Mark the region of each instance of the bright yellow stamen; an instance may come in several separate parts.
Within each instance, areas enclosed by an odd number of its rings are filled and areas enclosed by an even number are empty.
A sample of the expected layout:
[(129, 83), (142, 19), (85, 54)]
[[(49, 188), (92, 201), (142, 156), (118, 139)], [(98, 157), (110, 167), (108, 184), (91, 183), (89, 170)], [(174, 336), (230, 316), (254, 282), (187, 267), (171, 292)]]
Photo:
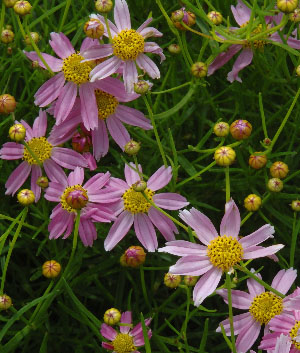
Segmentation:
[(112, 342), (113, 348), (116, 353), (130, 353), (136, 351), (136, 347), (134, 346), (133, 337), (128, 334), (123, 333), (119, 333), (116, 337)]
[(261, 294), (256, 296), (253, 300), (249, 309), (249, 311), (254, 319), (261, 324), (267, 324), (271, 319), (277, 315), (281, 314), (283, 307), (283, 299), (270, 292), (265, 292)]
[(213, 239), (208, 246), (207, 254), (210, 259), (211, 263), (216, 267), (220, 268), (224, 272), (229, 270), (238, 262), (242, 260), (243, 250), (242, 245), (238, 242), (239, 241), (231, 236), (222, 235), (224, 236), (219, 236)]
[(299, 335), (300, 325), (300, 321), (296, 321), (296, 323), (293, 327), (289, 333), (290, 336), (293, 344), (299, 351), (300, 349), (300, 342), (298, 342), (298, 340), (294, 339)]
[(113, 54), (115, 55), (124, 61), (129, 60), (136, 60), (139, 54), (144, 51), (144, 40), (143, 36), (131, 28), (130, 30), (126, 29), (121, 31), (118, 35), (113, 38)]
[[(51, 153), (53, 146), (49, 143), (45, 137), (39, 137), (37, 138), (32, 138), (29, 142), (28, 140), (27, 144), (29, 147), (38, 158), (41, 163), (42, 163), (47, 159), (51, 158)], [(33, 164), (37, 165), (38, 163), (37, 162), (26, 148), (24, 148), (24, 150), (23, 159), (29, 163), (27, 164), (33, 165)]]
[(89, 82), (89, 74), (92, 69), (89, 63), (87, 62), (81, 62), (85, 58), (79, 54), (74, 53), (63, 60), (63, 65), (62, 70), (67, 81), (71, 81), (78, 85), (80, 85), (84, 83)]
[[(82, 208), (86, 205), (88, 201), (88, 197), (87, 190), (82, 187), (81, 185), (77, 184), (78, 185), (71, 186), (66, 188), (63, 193), (61, 197), (61, 202), (62, 208), (66, 210), (70, 213), (75, 212), (77, 212), (77, 210)], [(74, 194), (77, 194), (75, 198), (73, 198)]]
[(104, 120), (115, 112), (115, 110), (119, 103), (117, 99), (112, 95), (105, 92), (101, 90), (97, 89), (98, 90), (95, 90), (96, 99), (98, 110), (98, 118)]
[[(145, 198), (141, 192), (138, 192), (134, 191), (132, 185), (130, 188), (126, 190), (122, 197), (123, 197), (124, 203), (124, 209), (134, 214), (140, 213), (144, 213), (148, 212), (149, 208), (151, 207), (151, 205)], [(148, 188), (144, 190), (144, 191), (149, 200), (152, 201), (153, 195), (156, 193)]]

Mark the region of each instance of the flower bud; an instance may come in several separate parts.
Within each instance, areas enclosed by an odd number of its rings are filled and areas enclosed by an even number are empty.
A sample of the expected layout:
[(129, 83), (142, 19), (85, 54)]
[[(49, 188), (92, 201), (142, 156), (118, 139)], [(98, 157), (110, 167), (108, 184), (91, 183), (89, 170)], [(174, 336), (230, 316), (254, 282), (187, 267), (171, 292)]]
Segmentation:
[(92, 146), (91, 135), (90, 137), (88, 131), (86, 135), (83, 131), (80, 132), (74, 133), (76, 134), (72, 137), (72, 147), (75, 151), (80, 153), (87, 152), (89, 151), (91, 146)]
[(223, 19), (223, 17), (221, 13), (216, 11), (212, 11), (208, 13), (207, 16), (210, 20), (211, 21), (216, 25), (218, 25), (222, 23)]
[[(183, 11), (183, 18), (179, 19), (176, 20), (171, 17), (174, 24), (177, 29), (185, 31), (187, 29), (179, 22), (182, 21), (186, 26), (191, 27), (196, 23), (196, 18), (195, 14), (189, 11), (185, 11), (184, 9), (181, 9), (174, 12), (178, 14), (174, 16), (180, 18), (181, 14), (180, 16), (181, 11)], [(172, 14), (173, 16), (173, 13)]]
[(22, 204), (23, 206), (27, 206), (31, 204), (35, 201), (35, 196), (32, 190), (28, 189), (23, 189), (17, 194), (17, 198), (21, 205)]
[(290, 13), (294, 11), (297, 8), (298, 4), (298, 0), (277, 0), (277, 8), (281, 11), (285, 13)]
[(51, 279), (56, 277), (60, 274), (61, 270), (61, 266), (57, 261), (53, 260), (49, 260), (44, 263), (42, 267), (42, 272), (43, 276), (47, 278), (51, 278)]
[(286, 163), (279, 161), (275, 162), (274, 162), (270, 168), (270, 173), (273, 178), (277, 178), (282, 179), (286, 177), (289, 171), (288, 165)]
[(263, 140), (263, 144), (266, 146), (269, 146), (271, 143), (272, 142), (270, 138), (266, 138)]
[(34, 69), (41, 68), (38, 61), (36, 60), (35, 60), (31, 62), (31, 67)]
[(300, 9), (298, 8), (297, 8), (293, 11), (295, 12), (290, 13), (289, 16), (289, 20), (296, 23), (300, 22)]
[(179, 54), (181, 51), (181, 49), (179, 45), (177, 44), (170, 44), (168, 48), (169, 52), (172, 54)]
[(283, 188), (283, 182), (278, 178), (271, 178), (273, 179), (269, 179), (267, 185), (268, 189), (273, 192), (280, 192)]
[(124, 151), (129, 155), (135, 155), (139, 152), (141, 145), (140, 143), (133, 140), (130, 140), (124, 147)]
[(184, 282), (187, 286), (191, 287), (195, 285), (197, 282), (199, 277), (197, 276), (185, 275), (184, 278)]
[(166, 273), (164, 277), (164, 283), (167, 287), (172, 288), (177, 288), (181, 281), (181, 277), (182, 276), (173, 274), (169, 273)]
[(97, 0), (95, 3), (95, 7), (98, 12), (102, 13), (106, 13), (110, 12), (113, 6), (113, 4), (111, 0)]
[(177, 11), (172, 12), (171, 16), (171, 20), (174, 22), (178, 22), (182, 21), (184, 17), (184, 13), (183, 9), (178, 9), (180, 10), (175, 10)]
[(299, 64), (296, 68), (296, 72), (297, 76), (300, 76), (300, 66)]
[(11, 140), (19, 142), (23, 141), (26, 135), (26, 130), (24, 126), (22, 124), (18, 123), (10, 127), (9, 132), (9, 136)]
[(98, 39), (102, 37), (104, 33), (104, 27), (102, 23), (97, 19), (91, 18), (90, 20), (86, 22), (83, 29), (87, 37), (95, 39)]
[(146, 254), (141, 246), (130, 246), (125, 252), (122, 256), (123, 265), (134, 268), (136, 268), (143, 264), (144, 263), (146, 258)]
[(14, 97), (9, 94), (2, 94), (4, 95), (0, 95), (0, 114), (7, 114), (15, 111), (16, 106), (16, 102)]
[(121, 317), (121, 315), (120, 311), (115, 308), (109, 308), (104, 314), (104, 318), (103, 316), (104, 321), (106, 324), (111, 326), (116, 324), (120, 321)]
[(0, 311), (2, 310), (6, 310), (10, 308), (12, 306), (12, 302), (11, 298), (7, 295), (6, 294), (2, 294), (1, 296), (0, 294)]
[(194, 77), (201, 78), (205, 77), (207, 74), (208, 69), (206, 64), (203, 62), (195, 62), (191, 67), (191, 73)]
[(86, 205), (88, 201), (88, 196), (86, 191), (82, 188), (83, 189), (75, 189), (70, 191), (66, 194), (65, 199), (66, 202), (71, 208), (79, 210), (86, 206)]
[(291, 208), (295, 211), (298, 212), (300, 211), (300, 201), (298, 200), (293, 200), (291, 204)]
[(11, 30), (14, 28), (10, 25), (8, 23), (5, 27), (5, 29), (7, 29)]
[(261, 198), (257, 195), (253, 194), (249, 194), (244, 200), (244, 206), (247, 210), (251, 212), (256, 211), (259, 209), (262, 203), (262, 202)]
[(139, 82), (134, 83), (134, 91), (135, 93), (143, 95), (144, 94), (148, 92), (149, 90), (149, 85), (146, 81), (142, 80), (137, 81)]
[(137, 192), (141, 192), (145, 190), (147, 188), (147, 184), (144, 180), (140, 180), (136, 182), (137, 183), (132, 184), (133, 190)]
[(230, 147), (228, 146), (224, 146), (217, 149), (214, 154), (214, 158), (216, 162), (219, 166), (228, 166), (232, 164), (235, 160), (236, 154), (234, 150)]
[(12, 47), (7, 47), (7, 53), (8, 55), (12, 55), (13, 51)]
[(43, 176), (42, 176), (38, 178), (36, 182), (37, 185), (44, 189), (45, 187), (46, 189), (49, 185), (49, 181), (47, 177)]
[(9, 29), (4, 29), (3, 31), (2, 29), (1, 36), (1, 42), (5, 44), (11, 43), (14, 39), (14, 33)]
[(241, 119), (233, 122), (230, 126), (230, 132), (233, 138), (237, 140), (241, 140), (246, 139), (251, 135), (252, 128), (252, 125), (246, 120), (241, 120)]
[(251, 154), (249, 158), (249, 164), (252, 168), (256, 169), (260, 169), (264, 167), (266, 165), (267, 161), (267, 156), (261, 152), (254, 152), (254, 154)]
[(13, 8), (14, 8), (15, 13), (17, 13), (19, 15), (24, 16), (30, 13), (32, 7), (31, 4), (27, 1), (25, 1), (21, 0), (16, 2)]
[(24, 41), (26, 44), (27, 45), (31, 45), (31, 42), (30, 38), (31, 36), (31, 38), (34, 43), (38, 43), (38, 42), (40, 39), (40, 37), (38, 33), (36, 32), (30, 32), (30, 37), (27, 35), (25, 37)]
[(220, 122), (215, 124), (213, 130), (216, 136), (220, 137), (224, 137), (228, 135), (229, 131), (229, 124), (225, 122)]
[(14, 6), (17, 1), (18, 0), (3, 0), (3, 4), (4, 3), (6, 7), (10, 8)]

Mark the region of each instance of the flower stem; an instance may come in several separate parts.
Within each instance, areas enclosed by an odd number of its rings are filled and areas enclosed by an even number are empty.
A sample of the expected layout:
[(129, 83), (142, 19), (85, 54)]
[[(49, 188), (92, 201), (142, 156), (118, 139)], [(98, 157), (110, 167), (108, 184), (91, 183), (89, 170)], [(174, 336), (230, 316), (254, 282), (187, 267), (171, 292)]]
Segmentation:
[(138, 161), (136, 155), (133, 155), (134, 162), (135, 164), (136, 170), (140, 178), (140, 180), (143, 180), (143, 176), (141, 172), (140, 171), (139, 167), (138, 166)]
[(226, 166), (225, 168), (225, 172), (226, 188), (226, 203), (229, 202), (230, 198), (230, 181), (229, 166)]
[(61, 32), (65, 22), (69, 9), (69, 8), (71, 4), (71, 0), (67, 0), (62, 19), (58, 29), (58, 32)]
[(227, 290), (228, 300), (229, 319), (231, 336), (232, 349), (233, 353), (236, 353), (235, 338), (234, 333), (233, 318), (232, 305), (231, 280), (230, 276), (226, 271), (226, 282), (225, 282)]
[(192, 176), (188, 178), (176, 185), (177, 189), (178, 188), (188, 182), (194, 179), (202, 174), (211, 168), (215, 165), (216, 165), (216, 162), (214, 161), (206, 167), (204, 168), (200, 171)]
[(264, 111), (263, 107), (262, 96), (261, 92), (259, 92), (259, 106), (262, 122), (262, 126), (265, 138), (269, 138), (268, 137), (266, 126), (266, 123)]
[[(294, 219), (293, 224), (292, 237), (290, 253), (290, 267), (293, 267), (294, 265), (295, 252), (297, 240), (298, 232), (299, 234), (300, 225), (300, 221), (297, 222), (297, 212), (294, 212)], [(296, 224), (296, 222), (297, 223), (297, 227)]]
[(104, 14), (104, 17), (107, 30), (108, 35), (109, 43), (112, 43), (112, 37), (108, 21), (107, 14)]
[(157, 92), (149, 92), (154, 95), (155, 93), (155, 95), (159, 94), (168, 93), (172, 91), (174, 91), (178, 89), (180, 89), (188, 85), (191, 85), (192, 83), (192, 81), (188, 81), (190, 82), (187, 82), (181, 85), (165, 90)]

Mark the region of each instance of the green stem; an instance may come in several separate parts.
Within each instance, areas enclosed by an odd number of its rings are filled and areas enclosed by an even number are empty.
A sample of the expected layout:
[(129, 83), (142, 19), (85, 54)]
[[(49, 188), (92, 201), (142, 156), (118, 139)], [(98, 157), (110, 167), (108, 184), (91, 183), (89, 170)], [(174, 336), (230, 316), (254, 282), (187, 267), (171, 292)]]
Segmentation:
[(293, 228), (292, 233), (292, 237), (290, 253), (290, 267), (293, 267), (294, 265), (295, 252), (297, 240), (297, 237), (299, 232), (300, 224), (300, 220), (297, 225), (296, 227), (297, 216), (297, 212), (294, 212)]
[[(0, 215), (0, 219), (5, 219), (10, 221), (14, 221), (12, 222), (17, 221), (13, 224), (18, 223), (20, 222), (18, 221), (17, 220), (17, 219), (1, 214)], [(35, 230), (38, 228), (27, 223), (23, 223), (23, 226), (33, 230)], [(0, 236), (0, 240), (1, 242), (1, 238)]]
[(16, 17), (21, 33), (24, 39), (26, 39), (26, 34), (25, 32), (19, 16), (17, 14)]
[(181, 85), (165, 90), (157, 92), (151, 92), (149, 93), (154, 94), (156, 95), (170, 92), (174, 91), (178, 89), (180, 89), (188, 85), (190, 85), (193, 83), (190, 81), (188, 82), (187, 82)]
[(269, 138), (268, 137), (266, 126), (266, 123), (264, 111), (263, 107), (262, 96), (261, 92), (259, 92), (259, 106), (262, 122), (262, 126), (265, 138)]
[(232, 301), (231, 284), (231, 280), (230, 276), (231, 275), (226, 272), (226, 284), (228, 299), (229, 320), (230, 326), (231, 337), (232, 349), (233, 353), (236, 353), (235, 339), (234, 332), (233, 320)]
[(134, 162), (135, 164), (136, 170), (140, 178), (140, 180), (143, 180), (143, 176), (141, 172), (140, 171), (139, 167), (138, 166), (138, 161), (136, 155), (133, 155)]
[(211, 168), (215, 165), (216, 165), (216, 162), (214, 161), (206, 167), (204, 168), (200, 171), (192, 176), (188, 178), (176, 185), (176, 188), (178, 188), (183, 185), (199, 176)]
[(149, 310), (150, 312), (152, 308), (151, 307), (147, 293), (146, 287), (145, 283), (144, 272), (143, 266), (141, 266), (139, 267), (140, 271), (140, 274), (142, 290), (144, 298), (146, 303), (149, 308)]
[(104, 17), (107, 30), (109, 41), (109, 43), (112, 43), (112, 37), (108, 21), (107, 14), (104, 14)]
[(226, 188), (226, 202), (229, 202), (230, 198), (230, 181), (229, 166), (226, 166), (225, 168), (225, 172)]
[(4, 25), (5, 9), (6, 8), (3, 0), (2, 3), (1, 8), (0, 23), (0, 29), (2, 33), (2, 29)]
[(38, 156), (36, 155), (25, 141), (21, 142), (25, 147), (28, 151), (38, 164), (41, 168), (43, 167), (43, 163), (39, 160)]
[(188, 286), (184, 286), (186, 290), (187, 299), (186, 302), (186, 311), (184, 323), (183, 323), (181, 331), (182, 331), (183, 339), (185, 343), (186, 351), (188, 353), (190, 352), (188, 343), (187, 338), (187, 327), (189, 319), (190, 298), (190, 289)]
[(188, 50), (188, 48), (186, 40), (186, 34), (183, 30), (181, 36), (182, 40), (182, 44), (185, 52), (186, 54), (186, 56), (189, 62), (190, 66), (192, 66), (194, 61), (193, 60)]
[(67, 16), (69, 9), (69, 8), (71, 4), (71, 0), (67, 0), (62, 19), (58, 29), (58, 32), (61, 32)]
[[(33, 322), (34, 319), (40, 308), (43, 303), (43, 301), (41, 301), (36, 307), (33, 313), (30, 318), (30, 323)], [(51, 281), (45, 291), (43, 295), (44, 296), (45, 296), (49, 293), (52, 288), (54, 284), (54, 280), (51, 280)]]

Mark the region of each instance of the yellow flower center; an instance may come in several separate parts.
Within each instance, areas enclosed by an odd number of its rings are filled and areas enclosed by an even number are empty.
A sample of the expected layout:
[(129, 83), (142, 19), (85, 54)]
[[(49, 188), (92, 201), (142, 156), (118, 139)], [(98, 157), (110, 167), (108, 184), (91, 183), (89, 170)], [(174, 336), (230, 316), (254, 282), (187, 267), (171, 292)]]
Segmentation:
[(92, 69), (89, 63), (87, 62), (81, 62), (85, 58), (79, 54), (75, 53), (69, 56), (63, 60), (63, 65), (62, 70), (67, 81), (71, 81), (78, 85), (80, 85), (84, 83), (89, 82), (89, 74)]
[(136, 351), (136, 347), (134, 345), (133, 341), (133, 337), (128, 334), (123, 333), (119, 333), (116, 337), (112, 342), (113, 348), (116, 353), (130, 353)]
[[(266, 43), (266, 41), (264, 40), (260, 40), (248, 41), (246, 39), (242, 47), (247, 48), (262, 49)], [(250, 34), (254, 36), (262, 32), (262, 26), (260, 23)], [(240, 26), (242, 28), (249, 24), (248, 20), (247, 22), (246, 22)]]
[[(148, 212), (148, 211), (151, 206), (151, 205), (145, 198), (141, 192), (137, 192), (133, 190), (133, 186), (130, 187), (130, 188), (126, 190), (122, 197), (124, 201), (124, 209), (134, 214), (140, 213), (144, 213)], [(148, 188), (147, 187), (144, 191), (149, 200), (152, 201), (153, 195), (156, 193)]]
[[(36, 138), (36, 137), (31, 139), (31, 140), (27, 142), (28, 147), (39, 160), (42, 164), (47, 158), (48, 160), (51, 156), (51, 153), (53, 146), (49, 143), (45, 137), (40, 137)], [(36, 159), (34, 158), (27, 148), (24, 148), (23, 159), (29, 163), (27, 164), (33, 165), (33, 164), (37, 165), (38, 163)]]
[(216, 267), (220, 268), (224, 272), (229, 270), (238, 262), (242, 260), (243, 250), (242, 245), (238, 242), (239, 241), (231, 236), (222, 235), (224, 236), (219, 236), (213, 239), (208, 246), (207, 254), (210, 259), (211, 263)]
[(86, 205), (88, 201), (88, 197), (87, 190), (82, 187), (81, 185), (77, 184), (78, 185), (71, 186), (66, 188), (63, 193), (61, 197), (61, 202), (62, 208), (66, 210), (70, 213), (75, 212), (80, 209), (86, 206)]
[(253, 300), (249, 309), (249, 311), (254, 319), (261, 324), (266, 324), (274, 317), (282, 312), (283, 308), (283, 301), (281, 298), (270, 292), (265, 292), (256, 296)]
[(130, 30), (126, 29), (121, 31), (118, 35), (113, 38), (113, 54), (118, 57), (124, 61), (129, 60), (136, 60), (139, 54), (144, 51), (144, 40), (143, 36), (131, 28)]
[(293, 327), (289, 333), (290, 336), (293, 344), (299, 351), (300, 349), (299, 333), (300, 327), (300, 321), (296, 321), (296, 323)]
[(117, 99), (112, 95), (105, 92), (101, 90), (97, 89), (98, 90), (95, 90), (96, 99), (98, 110), (98, 118), (104, 120), (115, 112), (115, 110), (119, 103)]

